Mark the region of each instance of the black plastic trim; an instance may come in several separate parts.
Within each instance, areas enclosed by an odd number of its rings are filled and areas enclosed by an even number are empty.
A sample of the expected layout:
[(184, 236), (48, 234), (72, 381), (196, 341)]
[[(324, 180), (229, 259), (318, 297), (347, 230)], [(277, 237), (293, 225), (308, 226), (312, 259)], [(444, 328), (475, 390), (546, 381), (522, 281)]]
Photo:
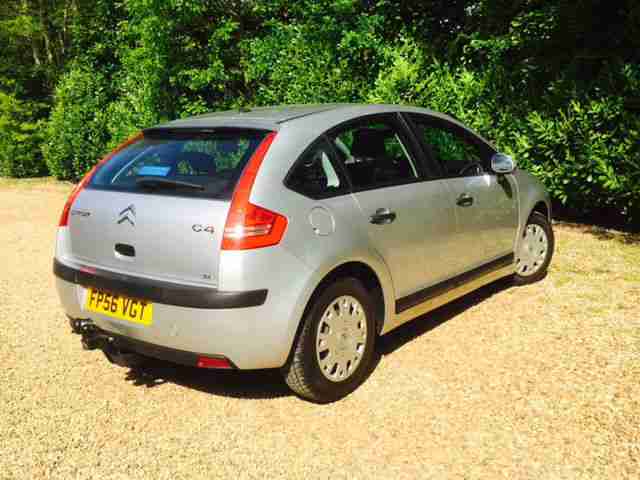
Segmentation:
[(478, 267), (439, 283), (426, 288), (414, 293), (398, 299), (395, 304), (395, 310), (397, 314), (443, 294), (447, 292), (499, 269), (505, 267), (514, 263), (514, 254), (510, 253)]
[(114, 338), (115, 347), (120, 350), (137, 353), (141, 355), (158, 359), (178, 364), (189, 366), (197, 366), (198, 354), (169, 348), (145, 342), (114, 334), (104, 331), (104, 335)]
[(440, 180), (440, 170), (433, 165), (423, 152), (423, 146), (420, 139), (417, 136), (414, 128), (403, 112), (398, 112), (396, 113), (399, 123), (402, 125), (406, 135), (412, 145), (413, 156), (421, 166), (423, 175), (422, 181)]
[(147, 279), (96, 269), (77, 269), (66, 265), (54, 258), (53, 269), (54, 275), (68, 282), (88, 287), (93, 287), (115, 293), (165, 304), (191, 308), (212, 309), (222, 309), (245, 308), (263, 305), (266, 301), (268, 290), (266, 289), (239, 292), (223, 291), (211, 288), (188, 286), (167, 282)]
[(203, 354), (175, 349), (155, 344), (109, 332), (92, 325), (92, 335), (107, 340), (110, 347), (124, 353), (133, 353), (177, 364), (188, 366), (197, 367), (199, 357), (217, 358), (225, 360), (234, 369), (239, 369), (231, 360), (221, 355), (211, 354)]
[(250, 127), (232, 127), (214, 126), (210, 127), (178, 126), (157, 126), (148, 128), (143, 130), (143, 135), (147, 137), (157, 138), (178, 137), (189, 136), (187, 137), (198, 136), (206, 137), (212, 134), (231, 133), (229, 134), (245, 133), (263, 137), (270, 133), (276, 131), (268, 128)]

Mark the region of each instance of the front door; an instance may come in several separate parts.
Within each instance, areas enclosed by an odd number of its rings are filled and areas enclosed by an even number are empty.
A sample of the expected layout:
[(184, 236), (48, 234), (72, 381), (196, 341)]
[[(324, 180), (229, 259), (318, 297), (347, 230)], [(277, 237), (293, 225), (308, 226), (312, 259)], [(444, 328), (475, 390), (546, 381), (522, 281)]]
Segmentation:
[(450, 122), (425, 115), (411, 115), (416, 132), (428, 154), (433, 158), (440, 170), (449, 190), (450, 202), (454, 209), (457, 223), (457, 234), (451, 248), (457, 252), (457, 268), (461, 272), (480, 266), (493, 260), (512, 253), (518, 224), (517, 198), (514, 180), (511, 175), (497, 175), (490, 170), (490, 160), (495, 150), (490, 146), (467, 130)]

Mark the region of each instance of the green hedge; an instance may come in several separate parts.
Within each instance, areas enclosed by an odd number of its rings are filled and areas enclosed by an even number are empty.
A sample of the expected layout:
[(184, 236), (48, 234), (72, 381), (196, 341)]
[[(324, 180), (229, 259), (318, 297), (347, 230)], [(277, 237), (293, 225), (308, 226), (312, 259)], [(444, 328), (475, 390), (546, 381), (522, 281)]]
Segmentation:
[[(415, 34), (405, 31), (390, 36), (388, 18), (378, 14), (363, 14), (358, 2), (344, 1), (301, 2), (289, 12), (295, 19), (282, 21), (279, 2), (264, 4), (257, 10), (247, 4), (243, 14), (253, 27), (199, 2), (177, 2), (149, 10), (147, 0), (131, 0), (122, 6), (128, 21), (119, 23), (113, 45), (113, 63), (104, 64), (89, 55), (73, 63), (57, 84), (52, 111), (46, 127), (33, 121), (0, 129), (0, 161), (3, 175), (33, 175), (43, 172), (42, 159), (36, 147), (40, 142), (49, 172), (61, 179), (78, 179), (111, 148), (136, 130), (173, 118), (245, 105), (268, 105), (284, 103), (369, 102), (412, 104), (451, 114), (493, 141), (501, 150), (513, 154), (520, 165), (540, 178), (557, 202), (579, 215), (601, 215), (640, 226), (640, 156), (639, 149), (640, 115), (627, 109), (624, 98), (640, 98), (640, 66), (632, 63), (613, 65), (586, 87), (566, 75), (555, 76), (525, 62), (510, 64), (510, 53), (535, 40), (535, 32), (518, 40), (526, 32), (485, 41), (460, 37), (459, 60), (451, 62), (432, 45), (417, 43)], [(20, 116), (14, 112), (8, 116), (2, 106), (0, 121)], [(203, 12), (219, 15), (218, 22), (208, 22)]]
[(46, 130), (42, 150), (50, 173), (60, 179), (69, 179), (76, 180), (81, 177), (105, 154), (110, 137), (108, 133), (109, 125), (107, 111), (110, 95), (108, 81), (100, 74), (85, 66), (79, 66), (74, 68), (62, 78), (55, 92), (55, 101)]
[(640, 112), (640, 2), (624, 0), (615, 8), (599, 0), (581, 0), (579, 9), (568, 0), (506, 2), (491, 0), (465, 1), (260, 0), (223, 2), (194, 0), (95, 0), (89, 8), (76, 8), (73, 0), (46, 2), (8, 0), (0, 18), (0, 164), (0, 176), (31, 176), (50, 173), (61, 179), (77, 179), (115, 145), (139, 129), (174, 118), (237, 107), (294, 103), (362, 102), (409, 103), (453, 114), (508, 152), (543, 181), (557, 202), (575, 215), (640, 224), (638, 138)]
[(503, 148), (512, 150), (521, 165), (529, 170), (542, 180), (552, 196), (575, 215), (584, 216), (591, 214), (621, 216), (636, 222), (640, 221), (640, 117), (625, 111), (622, 100), (614, 97), (580, 102), (574, 100), (564, 109), (559, 110), (553, 115), (545, 115), (536, 111), (532, 112), (512, 132), (513, 142)]
[[(529, 110), (527, 105), (500, 104), (495, 82), (495, 72), (473, 71), (463, 67), (453, 68), (429, 59), (414, 45), (406, 44), (403, 48), (392, 50), (388, 66), (381, 71), (368, 100), (376, 102), (416, 104), (453, 115), (494, 142), (499, 149), (513, 155), (520, 166), (530, 171), (543, 182), (555, 200), (576, 216), (609, 216), (613, 222), (623, 219), (640, 226), (640, 114), (626, 110), (622, 97), (584, 98), (571, 98), (571, 93), (566, 94), (567, 102), (562, 108)], [(638, 68), (626, 66), (621, 76), (627, 79), (626, 88), (640, 93)]]
[(0, 176), (17, 177), (32, 177), (46, 174), (47, 168), (43, 160), (40, 150), (45, 124), (44, 120), (35, 120), (43, 106), (37, 104), (18, 100), (13, 96), (0, 91)]

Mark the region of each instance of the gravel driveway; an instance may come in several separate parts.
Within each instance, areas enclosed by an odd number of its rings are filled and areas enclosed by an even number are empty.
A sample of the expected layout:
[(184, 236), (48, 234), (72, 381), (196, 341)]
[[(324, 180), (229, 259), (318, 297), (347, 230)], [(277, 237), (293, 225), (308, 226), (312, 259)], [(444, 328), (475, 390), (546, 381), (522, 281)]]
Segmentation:
[(341, 402), (325, 406), (312, 405), (291, 395), (276, 372), (219, 373), (159, 364), (145, 375), (110, 365), (99, 351), (83, 352), (78, 337), (72, 335), (56, 298), (51, 267), (56, 222), (70, 186), (49, 181), (0, 181), (0, 362), (0, 478), (110, 478), (188, 479), (203, 478), (555, 478), (640, 478), (640, 238), (582, 227), (557, 226), (557, 253), (549, 277), (532, 287), (512, 288), (502, 281), (396, 330), (380, 342), (382, 355), (375, 371), (360, 389)]

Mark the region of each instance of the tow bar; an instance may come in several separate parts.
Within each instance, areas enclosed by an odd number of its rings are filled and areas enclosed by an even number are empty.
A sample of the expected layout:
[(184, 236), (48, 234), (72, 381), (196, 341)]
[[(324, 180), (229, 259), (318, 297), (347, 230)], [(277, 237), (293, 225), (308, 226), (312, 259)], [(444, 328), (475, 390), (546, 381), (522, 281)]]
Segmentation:
[(71, 319), (70, 317), (69, 321), (73, 333), (81, 335), (81, 343), (84, 350), (93, 350), (100, 349), (111, 363), (125, 367), (133, 367), (142, 365), (145, 362), (146, 358), (136, 353), (124, 351), (119, 348), (117, 344), (116, 338), (101, 330), (89, 319)]

